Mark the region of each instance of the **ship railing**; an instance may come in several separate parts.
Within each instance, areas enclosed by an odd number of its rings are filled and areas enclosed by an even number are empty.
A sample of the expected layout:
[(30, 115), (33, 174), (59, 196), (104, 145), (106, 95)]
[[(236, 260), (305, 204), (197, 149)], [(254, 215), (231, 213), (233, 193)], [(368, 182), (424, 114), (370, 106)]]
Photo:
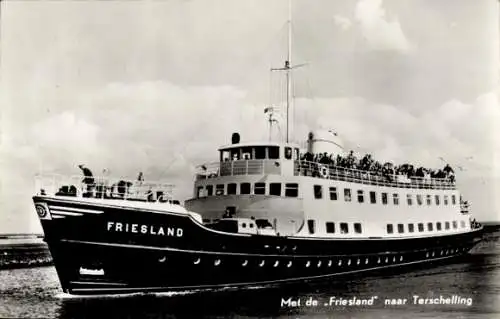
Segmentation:
[(196, 176), (196, 180), (225, 176), (248, 175), (264, 175), (268, 174), (281, 175), (281, 167), (278, 160), (271, 160), (260, 159), (258, 160), (241, 160), (209, 163), (199, 166)]
[(359, 183), (369, 185), (405, 188), (434, 189), (456, 189), (455, 181), (450, 178), (441, 178), (421, 177), (391, 174), (384, 174), (380, 172), (353, 169), (307, 161), (295, 161), (294, 172), (294, 176), (309, 176), (334, 180)]
[(53, 173), (45, 173), (35, 175), (35, 190), (36, 195), (62, 196), (113, 199), (152, 201), (171, 201), (173, 198), (172, 194), (175, 186), (171, 183), (152, 181), (136, 181), (122, 177), (98, 176), (94, 176), (90, 178), (79, 175), (65, 175)]

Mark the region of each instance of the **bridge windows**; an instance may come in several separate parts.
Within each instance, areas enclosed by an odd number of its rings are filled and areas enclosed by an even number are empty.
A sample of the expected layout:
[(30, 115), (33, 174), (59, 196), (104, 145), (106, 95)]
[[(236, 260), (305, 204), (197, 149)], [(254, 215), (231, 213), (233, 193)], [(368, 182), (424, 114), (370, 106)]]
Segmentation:
[(456, 205), (456, 195), (451, 195), (451, 199), (452, 205)]
[(337, 192), (337, 188), (335, 187), (330, 187), (329, 190), (330, 196), (330, 200), (337, 200), (338, 198)]
[(279, 159), (279, 147), (277, 146), (269, 146), (268, 149), (268, 158), (271, 159)]
[(347, 234), (348, 232), (348, 224), (346, 223), (340, 223), (340, 233), (343, 234)]
[(266, 157), (266, 148), (264, 147), (255, 147), (255, 159), (265, 159)]
[(249, 183), (241, 183), (240, 186), (240, 194), (250, 194), (251, 190), (251, 184)]
[(285, 185), (285, 196), (288, 197), (298, 197), (298, 184), (296, 183), (288, 183), (286, 184)]
[(398, 233), (404, 233), (404, 224), (399, 224), (397, 225), (398, 229)]
[(314, 195), (315, 199), (321, 199), (322, 197), (322, 185), (314, 185)]
[(346, 202), (350, 202), (351, 200), (351, 189), (345, 188), (344, 191), (344, 201)]
[(412, 200), (412, 196), (411, 194), (407, 194), (407, 203), (410, 207), (411, 206), (413, 202)]
[(452, 221), (452, 223), (453, 229), (457, 229), (458, 228), (457, 221)]
[(377, 203), (376, 202), (376, 192), (374, 191), (370, 191), (370, 202), (373, 204)]
[(285, 147), (285, 159), (291, 160), (292, 158), (292, 148), (290, 147)]
[(420, 232), (424, 232), (424, 224), (422, 223), (418, 223), (417, 228), (418, 226), (418, 231)]
[(198, 188), (197, 186), (197, 198), (204, 197), (203, 186), (199, 186)]
[(417, 202), (418, 205), (422, 205), (423, 203), (423, 199), (421, 194), (417, 194), (416, 196)]
[(394, 232), (393, 225), (391, 224), (387, 224), (386, 229), (388, 234), (392, 234)]
[(442, 230), (442, 226), (441, 222), (437, 222), (436, 225), (436, 229), (437, 231), (441, 231)]
[(354, 232), (357, 234), (361, 234), (362, 232), (362, 227), (360, 223), (354, 223)]
[(427, 222), (427, 230), (429, 231), (433, 231), (433, 223), (429, 222), (428, 224)]
[(364, 201), (364, 194), (363, 190), (358, 190), (357, 193), (357, 198), (359, 203), (363, 203)]
[(387, 205), (388, 203), (388, 194), (384, 192), (382, 193), (381, 194), (382, 204)]
[(396, 193), (394, 193), (393, 196), (393, 204), (395, 205), (399, 205), (399, 195)]
[(218, 196), (224, 195), (224, 189), (225, 185), (223, 184), (217, 184), (216, 186), (216, 190), (215, 195)]
[(444, 205), (448, 205), (448, 195), (444, 195), (444, 201), (443, 199)]
[(450, 228), (450, 222), (446, 221), (445, 224), (445, 230), (449, 230)]
[(227, 186), (227, 194), (230, 195), (235, 195), (237, 191), (237, 184), (235, 183), (229, 183)]
[(430, 207), (432, 200), (432, 199), (431, 195), (427, 194), (426, 197), (426, 201), (428, 206), (429, 205)]
[(255, 183), (254, 186), (254, 194), (257, 195), (265, 195), (266, 193), (266, 184), (264, 183)]
[(435, 195), (435, 201), (436, 205), (440, 205), (440, 196), (439, 195)]
[(408, 231), (409, 233), (413, 233), (414, 231), (414, 224), (410, 223), (406, 226), (408, 226)]
[(314, 234), (315, 232), (315, 220), (307, 220), (308, 230), (310, 234)]
[(326, 222), (326, 232), (329, 233), (335, 233), (335, 223), (331, 222)]
[(279, 196), (281, 196), (281, 183), (270, 183), (270, 195)]

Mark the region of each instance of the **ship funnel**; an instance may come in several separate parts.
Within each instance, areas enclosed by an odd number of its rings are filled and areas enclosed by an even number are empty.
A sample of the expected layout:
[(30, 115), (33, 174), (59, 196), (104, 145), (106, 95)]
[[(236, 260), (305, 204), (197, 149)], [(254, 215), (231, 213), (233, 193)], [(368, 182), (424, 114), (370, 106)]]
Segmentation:
[(232, 144), (238, 144), (240, 141), (240, 137), (239, 133), (233, 133), (232, 136), (231, 141), (232, 139)]

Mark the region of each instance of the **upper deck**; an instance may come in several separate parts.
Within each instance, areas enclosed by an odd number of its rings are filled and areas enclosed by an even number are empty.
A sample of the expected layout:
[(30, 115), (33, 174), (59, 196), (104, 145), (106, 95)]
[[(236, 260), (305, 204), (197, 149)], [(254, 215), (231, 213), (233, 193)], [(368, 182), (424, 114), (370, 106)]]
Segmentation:
[(220, 161), (201, 165), (196, 175), (197, 180), (219, 177), (224, 177), (248, 175), (271, 175), (304, 176), (369, 185), (402, 188), (456, 190), (456, 185), (454, 177), (442, 178), (431, 177), (428, 173), (425, 177), (384, 172), (377, 170), (348, 168), (333, 164), (325, 164), (315, 161), (308, 161), (301, 158), (298, 147), (291, 144), (280, 145), (275, 143), (261, 144), (234, 144), (220, 149)]

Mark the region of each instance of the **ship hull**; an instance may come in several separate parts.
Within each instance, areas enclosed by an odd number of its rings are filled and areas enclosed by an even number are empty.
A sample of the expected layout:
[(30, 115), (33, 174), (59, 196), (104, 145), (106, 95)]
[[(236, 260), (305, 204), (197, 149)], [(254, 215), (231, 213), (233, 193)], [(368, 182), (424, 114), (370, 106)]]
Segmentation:
[(408, 238), (320, 239), (223, 233), (207, 228), (185, 214), (127, 207), (127, 205), (107, 205), (75, 200), (41, 197), (33, 197), (39, 216), (43, 207), (47, 213), (40, 218), (63, 291), (72, 294), (103, 294), (170, 291), (235, 286), (247, 286), (312, 280), (367, 271), (421, 264), (457, 257), (468, 253), (482, 238), (482, 229), (448, 235)]

